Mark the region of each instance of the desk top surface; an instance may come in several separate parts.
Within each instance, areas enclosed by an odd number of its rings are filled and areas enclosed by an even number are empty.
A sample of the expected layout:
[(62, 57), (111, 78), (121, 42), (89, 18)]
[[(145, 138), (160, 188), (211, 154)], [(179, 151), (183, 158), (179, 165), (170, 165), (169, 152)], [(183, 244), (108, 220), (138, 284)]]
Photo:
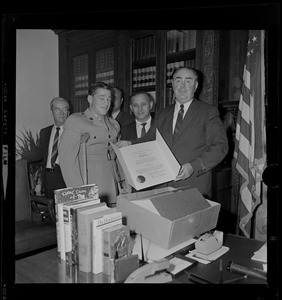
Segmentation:
[[(64, 262), (59, 259), (57, 253), (57, 247), (38, 254), (21, 259), (16, 261), (15, 283), (108, 283), (110, 278), (102, 273), (95, 275), (91, 273), (87, 273), (78, 271), (77, 268), (66, 266)], [(244, 266), (262, 269), (262, 262), (251, 260), (254, 252), (260, 249), (264, 243), (256, 240), (229, 234), (224, 234), (224, 245), (231, 249), (221, 257), (209, 264), (203, 264), (199, 263), (188, 271), (198, 275), (217, 284), (220, 277), (220, 270), (219, 268), (220, 260), (222, 260), (222, 276), (223, 280), (229, 280), (240, 276), (240, 275), (227, 271), (227, 267), (231, 261)], [(235, 283), (246, 284), (244, 283), (259, 284), (267, 283), (262, 280), (252, 278), (248, 278)], [(187, 273), (183, 272), (173, 279), (176, 282), (185, 283), (189, 283)]]

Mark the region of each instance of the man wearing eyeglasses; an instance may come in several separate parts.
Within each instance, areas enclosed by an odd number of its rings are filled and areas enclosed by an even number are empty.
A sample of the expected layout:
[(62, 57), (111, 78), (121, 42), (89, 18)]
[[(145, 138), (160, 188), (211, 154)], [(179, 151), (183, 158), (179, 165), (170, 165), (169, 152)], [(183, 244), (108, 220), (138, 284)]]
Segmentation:
[(196, 70), (186, 67), (180, 67), (174, 71), (172, 85), (176, 102), (167, 107), (156, 116), (156, 121), (145, 136), (141, 138), (128, 141), (119, 141), (117, 145), (120, 147), (147, 141), (154, 140), (156, 136), (156, 128), (157, 128), (181, 166), (179, 173), (175, 180), (166, 184), (176, 188), (185, 186), (196, 187), (207, 198), (211, 199), (211, 170), (223, 160), (228, 151), (228, 142), (225, 130), (219, 116), (218, 109), (212, 105), (203, 102), (196, 99), (194, 95), (198, 87), (198, 74)]

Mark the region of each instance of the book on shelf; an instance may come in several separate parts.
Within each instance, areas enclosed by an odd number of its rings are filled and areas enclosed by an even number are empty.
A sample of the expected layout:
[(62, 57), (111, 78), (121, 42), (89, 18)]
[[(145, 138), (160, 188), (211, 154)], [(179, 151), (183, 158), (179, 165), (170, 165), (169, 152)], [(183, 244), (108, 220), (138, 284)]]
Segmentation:
[(102, 250), (102, 230), (116, 225), (122, 224), (122, 213), (120, 212), (114, 212), (109, 214), (100, 216), (99, 217), (95, 217), (92, 222), (92, 273), (97, 274), (102, 272), (103, 271), (103, 267), (102, 263), (103, 259)]
[(79, 263), (78, 266), (80, 271), (87, 272), (91, 272), (92, 266), (92, 220), (96, 217), (109, 214), (115, 212), (116, 212), (116, 208), (110, 208), (106, 206), (103, 210), (97, 212), (95, 208), (83, 211), (78, 211), (77, 218), (78, 242), (78, 259)]
[(100, 199), (96, 200), (97, 199), (91, 199), (87, 200), (83, 200), (71, 201), (67, 203), (63, 204), (63, 209), (64, 231), (64, 239), (65, 256), (66, 264), (68, 265), (72, 265), (72, 254), (74, 246), (75, 239), (74, 238), (75, 232), (77, 232), (77, 222), (74, 216), (74, 212), (79, 208), (84, 208), (84, 207), (88, 209), (90, 207), (101, 207), (101, 209), (106, 206), (106, 204), (100, 202)]
[(103, 247), (102, 249), (103, 253), (103, 273), (114, 279), (114, 272), (115, 260), (127, 257), (131, 254), (130, 243), (130, 230), (128, 225), (119, 224), (119, 225), (108, 227), (110, 228), (103, 229), (102, 233)]
[(57, 245), (58, 257), (65, 259), (64, 242), (64, 234), (63, 211), (63, 204), (72, 201), (86, 199), (99, 199), (98, 190), (98, 186), (95, 184), (87, 184), (89, 185), (84, 185), (76, 187), (71, 187), (60, 189), (54, 191), (55, 204), (56, 224)]

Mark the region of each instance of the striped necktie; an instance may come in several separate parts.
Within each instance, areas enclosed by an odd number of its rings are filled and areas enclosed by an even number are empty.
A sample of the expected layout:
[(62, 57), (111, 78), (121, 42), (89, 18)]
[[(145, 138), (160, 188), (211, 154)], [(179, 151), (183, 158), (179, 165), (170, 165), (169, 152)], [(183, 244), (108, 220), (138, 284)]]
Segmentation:
[(54, 168), (55, 166), (55, 162), (57, 158), (58, 154), (58, 145), (59, 135), (60, 127), (56, 127), (56, 133), (54, 138), (52, 151), (51, 158), (51, 167)]
[(146, 133), (145, 127), (147, 123), (142, 123), (141, 126), (142, 124), (141, 137), (143, 137)]
[(184, 105), (182, 104), (181, 103), (180, 108), (178, 113), (177, 120), (175, 126), (174, 132), (173, 134), (173, 138), (175, 139), (179, 133), (180, 128), (183, 120), (184, 110)]

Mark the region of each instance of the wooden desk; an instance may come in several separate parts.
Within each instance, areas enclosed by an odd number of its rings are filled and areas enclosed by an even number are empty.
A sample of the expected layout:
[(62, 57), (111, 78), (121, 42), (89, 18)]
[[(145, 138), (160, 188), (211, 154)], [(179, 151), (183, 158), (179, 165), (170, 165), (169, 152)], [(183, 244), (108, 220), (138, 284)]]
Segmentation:
[[(193, 273), (202, 277), (214, 283), (218, 283), (220, 279), (220, 260), (222, 260), (222, 277), (223, 281), (228, 280), (234, 279), (243, 276), (229, 271), (228, 272), (227, 267), (231, 261), (243, 266), (260, 269), (263, 270), (262, 262), (256, 261), (251, 259), (255, 251), (259, 250), (263, 245), (264, 243), (260, 241), (239, 236), (230, 234), (224, 234), (224, 246), (229, 247), (229, 251), (219, 258), (209, 264), (203, 264), (199, 263), (194, 267), (186, 271), (189, 273)], [(266, 281), (264, 280), (252, 278), (248, 278), (232, 283), (233, 284), (266, 284)], [(188, 275), (183, 272), (174, 280), (185, 283), (189, 282)]]
[[(56, 248), (50, 250), (25, 258), (16, 261), (15, 283), (108, 283), (109, 281), (108, 277), (102, 273), (95, 275), (91, 273), (86, 273), (77, 271), (77, 268), (70, 267), (66, 267), (65, 263), (58, 258)], [(228, 280), (234, 278), (241, 276), (240, 275), (229, 272), (226, 268), (230, 261), (246, 266), (262, 269), (262, 263), (257, 261), (251, 260), (253, 253), (259, 249), (263, 244), (263, 242), (234, 235), (229, 234), (225, 234), (224, 239), (224, 245), (231, 249), (219, 259), (209, 264), (205, 265), (200, 263), (188, 271), (199, 275), (213, 282), (217, 283), (220, 277), (219, 266), (219, 260), (222, 259), (223, 275), (223, 280)], [(267, 282), (257, 279), (249, 278), (234, 283), (247, 284), (263, 284)], [(185, 283), (189, 283), (188, 276), (184, 273), (182, 273), (175, 278), (175, 282)]]

